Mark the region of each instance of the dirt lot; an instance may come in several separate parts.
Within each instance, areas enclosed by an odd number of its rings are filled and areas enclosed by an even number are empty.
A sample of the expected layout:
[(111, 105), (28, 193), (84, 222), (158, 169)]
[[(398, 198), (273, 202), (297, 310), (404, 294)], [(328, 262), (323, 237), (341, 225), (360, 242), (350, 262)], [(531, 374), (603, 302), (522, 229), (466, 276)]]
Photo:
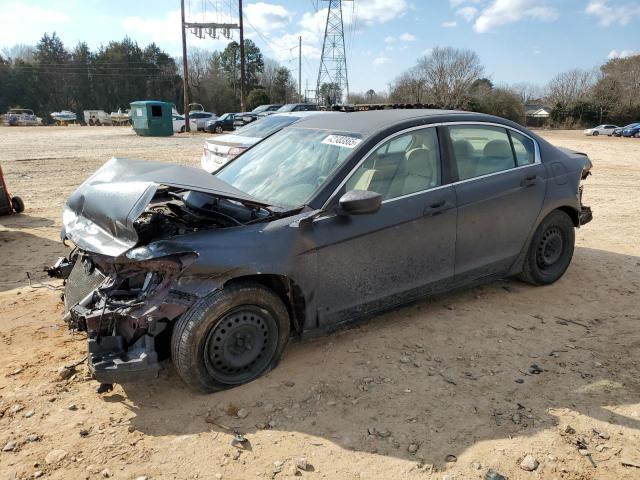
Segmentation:
[[(86, 351), (83, 335), (71, 336), (62, 323), (59, 292), (27, 284), (26, 271), (43, 280), (42, 268), (66, 252), (58, 240), (62, 205), (69, 192), (112, 155), (197, 165), (204, 135), (141, 139), (126, 128), (32, 128), (0, 128), (0, 157), (9, 187), (26, 201), (25, 214), (0, 218), (0, 443), (0, 478), (132, 478), (210, 479), (293, 478), (297, 459), (305, 457), (309, 465), (300, 478), (353, 479), (481, 479), (490, 468), (511, 479), (640, 479), (640, 273), (640, 140), (591, 137), (568, 131), (542, 133), (553, 143), (589, 153), (594, 163), (593, 176), (587, 180), (585, 199), (594, 209), (594, 221), (578, 231), (575, 258), (566, 275), (554, 286), (536, 288), (514, 281), (502, 281), (440, 297), (384, 315), (351, 330), (290, 345), (280, 366), (266, 377), (234, 390), (207, 396), (192, 393), (180, 381), (168, 361), (156, 383), (116, 388), (106, 395), (98, 395), (84, 365), (70, 379), (60, 379), (57, 368), (81, 360)], [(250, 443), (243, 451), (230, 446), (234, 427), (245, 434)], [(529, 454), (540, 464), (534, 472), (524, 471), (519, 464)], [(545, 371), (533, 376), (527, 371), (535, 363)]]

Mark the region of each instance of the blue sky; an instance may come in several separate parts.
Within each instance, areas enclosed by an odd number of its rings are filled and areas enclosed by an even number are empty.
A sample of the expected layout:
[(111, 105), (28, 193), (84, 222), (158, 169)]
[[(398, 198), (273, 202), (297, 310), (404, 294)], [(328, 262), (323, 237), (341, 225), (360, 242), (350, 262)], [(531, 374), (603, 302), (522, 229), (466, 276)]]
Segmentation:
[[(486, 68), (486, 75), (498, 84), (525, 82), (543, 85), (557, 73), (574, 68), (590, 69), (615, 56), (624, 56), (640, 51), (640, 0), (380, 0), (357, 0), (353, 2), (344, 1), (348, 65), (351, 91), (384, 90), (399, 73), (415, 64), (415, 60), (437, 46), (468, 48), (477, 52)], [(179, 0), (0, 0), (0, 49), (19, 43), (35, 44), (44, 31), (57, 31), (69, 48), (81, 40), (87, 41), (92, 48), (127, 35), (143, 45), (153, 41), (173, 55), (180, 55)], [(245, 0), (246, 34), (255, 41), (266, 56), (277, 59), (297, 74), (297, 36), (303, 36), (303, 85), (315, 86), (326, 12), (323, 0)], [(229, 9), (229, 0), (186, 0), (193, 20), (222, 20), (238, 14)], [(189, 34), (189, 45), (212, 49), (224, 49), (225, 41), (208, 39), (200, 40)]]

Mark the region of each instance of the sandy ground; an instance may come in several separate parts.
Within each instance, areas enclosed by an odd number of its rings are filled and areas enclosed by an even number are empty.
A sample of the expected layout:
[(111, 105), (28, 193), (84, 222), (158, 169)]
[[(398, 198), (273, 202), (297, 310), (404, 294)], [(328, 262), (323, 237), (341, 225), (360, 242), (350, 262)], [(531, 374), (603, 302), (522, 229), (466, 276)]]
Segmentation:
[[(193, 393), (182, 384), (168, 361), (156, 383), (115, 388), (110, 394), (98, 395), (84, 365), (65, 381), (56, 374), (59, 367), (81, 360), (85, 353), (84, 337), (70, 335), (61, 321), (60, 292), (27, 283), (26, 272), (43, 281), (42, 268), (66, 252), (58, 239), (62, 205), (69, 192), (112, 155), (198, 165), (204, 135), (139, 138), (126, 128), (0, 128), (0, 157), (10, 189), (26, 201), (25, 214), (0, 218), (0, 444), (0, 478), (138, 478), (215, 479), (294, 478), (296, 460), (306, 458), (308, 470), (296, 472), (303, 478), (350, 479), (481, 479), (490, 468), (511, 479), (640, 479), (640, 214), (640, 139), (587, 138), (574, 131), (543, 132), (552, 143), (587, 152), (594, 163), (593, 175), (586, 183), (585, 201), (594, 208), (594, 221), (577, 232), (577, 246), (572, 266), (554, 286), (534, 288), (516, 281), (502, 281), (436, 298), (380, 316), (356, 328), (290, 345), (278, 369), (244, 387), (206, 396)], [(232, 428), (242, 432), (250, 442), (243, 451), (231, 446)], [(534, 472), (524, 471), (519, 464), (529, 454), (540, 464)], [(545, 370), (536, 376), (527, 373), (533, 363)], [(246, 418), (236, 417), (237, 408), (245, 408)]]

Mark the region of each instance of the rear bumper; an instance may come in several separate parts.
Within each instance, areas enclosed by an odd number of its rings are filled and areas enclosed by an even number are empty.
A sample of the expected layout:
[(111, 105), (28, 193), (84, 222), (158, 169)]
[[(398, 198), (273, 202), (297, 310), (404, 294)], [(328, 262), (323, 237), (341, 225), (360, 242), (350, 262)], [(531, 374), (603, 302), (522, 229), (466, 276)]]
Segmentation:
[(204, 170), (210, 173), (214, 173), (218, 170), (229, 161), (229, 158), (210, 153), (207, 157), (204, 153), (201, 158), (201, 165)]
[(154, 338), (148, 335), (144, 335), (126, 351), (125, 351), (123, 338), (119, 336), (106, 336), (88, 340), (88, 364), (92, 377), (100, 383), (117, 383), (121, 384), (138, 382), (157, 378), (160, 368), (154, 344)]
[(587, 206), (582, 206), (579, 215), (579, 221), (580, 225), (583, 225), (590, 222), (593, 219), (592, 212), (591, 208)]

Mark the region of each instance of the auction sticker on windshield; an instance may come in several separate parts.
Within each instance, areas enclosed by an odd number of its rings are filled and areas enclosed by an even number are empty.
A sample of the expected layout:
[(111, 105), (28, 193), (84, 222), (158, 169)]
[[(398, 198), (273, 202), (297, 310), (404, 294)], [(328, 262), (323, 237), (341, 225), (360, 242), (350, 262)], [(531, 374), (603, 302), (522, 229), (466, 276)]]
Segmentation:
[(331, 134), (326, 137), (321, 143), (331, 145), (352, 149), (356, 147), (362, 140), (358, 138), (343, 135), (339, 135)]

